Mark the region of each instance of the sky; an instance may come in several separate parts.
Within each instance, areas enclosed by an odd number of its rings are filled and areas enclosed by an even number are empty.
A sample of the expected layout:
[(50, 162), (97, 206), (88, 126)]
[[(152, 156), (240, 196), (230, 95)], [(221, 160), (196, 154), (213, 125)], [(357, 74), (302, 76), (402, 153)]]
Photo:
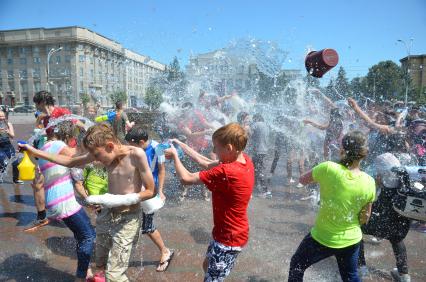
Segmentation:
[[(426, 0), (359, 0), (355, 1), (335, 0), (311, 1), (283, 0), (269, 1), (237, 0), (147, 1), (141, 0), (101, 1), (97, 0), (45, 1), (0, 0), (0, 30), (41, 27), (82, 26), (99, 33), (120, 43), (127, 48), (150, 57), (168, 65), (176, 55), (182, 66), (186, 65), (191, 54), (204, 53), (227, 46), (231, 41), (250, 38), (274, 42), (288, 53), (282, 68), (289, 69), (304, 69), (304, 59), (308, 49), (319, 50), (326, 48), (333, 48), (339, 53), (339, 65), (344, 67), (349, 78), (366, 75), (369, 67), (383, 60), (392, 60), (399, 64), (399, 60), (407, 55), (407, 47), (397, 39), (404, 40), (410, 48), (411, 55), (426, 54)], [(323, 82), (335, 76), (337, 72), (337, 67), (324, 76)]]

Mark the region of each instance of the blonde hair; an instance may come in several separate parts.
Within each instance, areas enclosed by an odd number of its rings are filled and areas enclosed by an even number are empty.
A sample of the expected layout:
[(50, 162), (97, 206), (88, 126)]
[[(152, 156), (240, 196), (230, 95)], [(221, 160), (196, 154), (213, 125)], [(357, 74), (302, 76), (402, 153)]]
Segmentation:
[(105, 123), (101, 123), (93, 126), (89, 128), (84, 138), (83, 139), (83, 144), (85, 148), (90, 149), (105, 146), (108, 142), (112, 142), (118, 144), (120, 144), (120, 142), (115, 135), (112, 128), (109, 124)]
[(230, 123), (216, 130), (213, 134), (212, 139), (224, 145), (230, 144), (235, 147), (237, 151), (243, 151), (245, 148), (247, 143), (248, 137), (246, 130), (242, 126), (237, 123)]

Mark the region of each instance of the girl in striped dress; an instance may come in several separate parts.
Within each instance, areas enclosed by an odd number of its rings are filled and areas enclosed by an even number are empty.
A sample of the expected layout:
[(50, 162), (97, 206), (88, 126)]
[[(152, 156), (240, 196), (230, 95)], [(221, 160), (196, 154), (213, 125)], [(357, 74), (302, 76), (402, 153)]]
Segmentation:
[[(38, 159), (38, 165), (44, 177), (44, 187), (47, 212), (49, 219), (58, 220), (62, 220), (73, 233), (77, 243), (76, 251), (77, 251), (78, 264), (76, 274), (76, 281), (85, 281), (94, 245), (95, 236), (95, 232), (85, 211), (80, 204), (77, 203), (74, 193), (74, 187), (70, 169), (60, 165), (42, 159)], [(73, 126), (72, 122), (65, 121), (57, 126), (48, 136), (48, 141), (40, 150), (54, 154), (73, 155), (73, 150), (66, 145), (67, 140), (69, 136), (73, 131)]]

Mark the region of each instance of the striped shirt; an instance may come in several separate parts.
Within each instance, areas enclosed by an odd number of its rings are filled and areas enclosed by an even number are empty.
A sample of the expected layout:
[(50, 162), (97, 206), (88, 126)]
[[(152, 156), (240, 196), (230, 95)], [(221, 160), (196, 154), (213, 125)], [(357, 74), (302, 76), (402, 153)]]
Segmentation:
[[(70, 171), (70, 169), (43, 159), (39, 159), (38, 162), (39, 167), (44, 177), (44, 184), (46, 207), (48, 211), (48, 218), (59, 220), (73, 215), (79, 211), (82, 207), (76, 201), (74, 193), (74, 188)], [(61, 141), (49, 141), (40, 149), (51, 154), (59, 154), (67, 145)]]

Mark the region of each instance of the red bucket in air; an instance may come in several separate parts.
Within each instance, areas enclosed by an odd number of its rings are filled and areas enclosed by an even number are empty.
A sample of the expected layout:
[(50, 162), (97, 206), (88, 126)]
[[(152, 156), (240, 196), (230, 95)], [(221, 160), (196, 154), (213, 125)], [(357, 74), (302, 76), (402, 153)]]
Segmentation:
[(337, 52), (333, 49), (325, 49), (318, 51), (312, 51), (306, 56), (305, 61), (305, 66), (307, 70), (311, 75), (315, 77), (320, 78), (327, 72), (338, 64), (338, 56)]

